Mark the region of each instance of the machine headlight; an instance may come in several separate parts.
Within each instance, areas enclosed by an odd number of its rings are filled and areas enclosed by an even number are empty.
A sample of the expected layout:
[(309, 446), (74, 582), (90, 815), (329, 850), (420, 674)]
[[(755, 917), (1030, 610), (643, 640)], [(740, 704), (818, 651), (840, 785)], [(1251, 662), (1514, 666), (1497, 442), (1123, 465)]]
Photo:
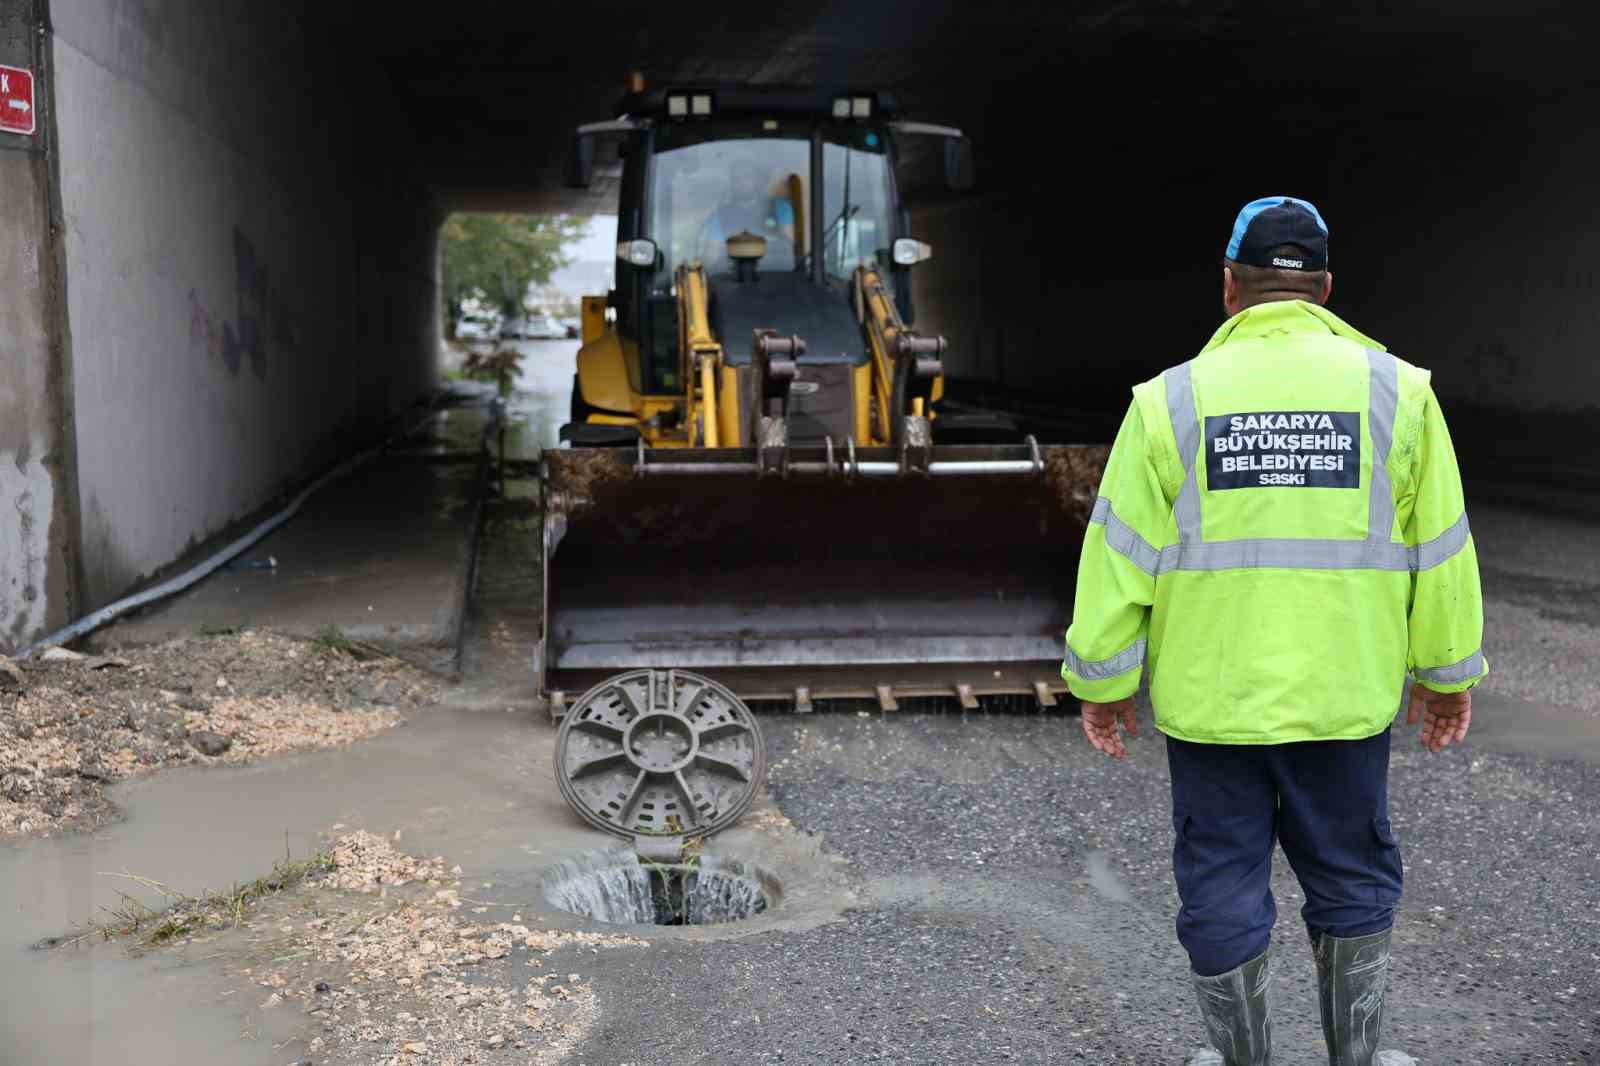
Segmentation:
[(851, 117), (858, 118), (869, 118), (872, 113), (872, 101), (870, 97), (859, 96), (851, 99)]
[(851, 102), (849, 98), (843, 97), (834, 99), (833, 104), (832, 113), (834, 118), (839, 119), (845, 119), (850, 117), (851, 111)]
[(691, 113), (696, 116), (709, 116), (712, 112), (712, 97), (707, 94), (694, 94), (691, 99)]
[(678, 118), (687, 117), (690, 108), (688, 96), (680, 94), (672, 94), (667, 97), (667, 109), (670, 117)]

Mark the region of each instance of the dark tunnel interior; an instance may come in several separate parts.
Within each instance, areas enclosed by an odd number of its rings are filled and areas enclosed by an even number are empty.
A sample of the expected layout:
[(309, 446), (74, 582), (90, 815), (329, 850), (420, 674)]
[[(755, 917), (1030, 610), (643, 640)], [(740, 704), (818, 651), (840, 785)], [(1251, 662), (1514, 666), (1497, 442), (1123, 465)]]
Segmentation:
[(362, 11), (320, 16), (338, 54), (369, 62), (374, 75), (340, 79), (359, 116), (395, 119), (362, 154), (402, 171), (440, 207), (513, 203), (533, 209), (608, 209), (612, 188), (574, 195), (560, 186), (561, 157), (574, 124), (609, 116), (627, 71), (640, 70), (655, 84), (699, 79), (868, 86), (895, 91), (910, 117), (962, 126), (975, 142), (979, 185), (960, 196), (909, 175), (917, 227), (937, 252), (918, 278), (920, 325), (949, 334), (951, 376), (999, 395), (1045, 397), (1078, 409), (1121, 411), (1129, 386), (1196, 351), (1220, 320), (1218, 262), (1235, 210), (1252, 197), (1286, 192), (1313, 200), (1330, 220), (1335, 309), (1402, 355), (1435, 371), (1438, 392), (1507, 433), (1559, 432), (1563, 420), (1534, 416), (1579, 411), (1600, 403), (1600, 377), (1576, 349), (1589, 274), (1579, 235), (1592, 226), (1579, 177), (1595, 159), (1592, 15), (1572, 5), (1522, 5), (1514, 16), (1493, 4), (1314, 5), (1249, 3), (741, 5), (714, 2), (683, 10), (628, 3), (589, 4), (580, 26), (521, 5), (465, 2), (421, 20), (372, 20)]
[(1575, 3), (1432, 2), (1331, 4), (1152, 0), (976, 5), (955, 2), (665, 5), (596, 0), (579, 8), (474, 0), (424, 10), (387, 4), (172, 0), (11, 0), (0, 6), (0, 59), (42, 72), (40, 154), (4, 154), (12, 217), (36, 224), (62, 281), (17, 295), (39, 319), (39, 365), (55, 368), (0, 405), (0, 455), (44, 456), (71, 442), (67, 474), (19, 462), (66, 533), (38, 551), (80, 576), (34, 614), (104, 602), (365, 440), (439, 381), (439, 224), (450, 211), (613, 212), (615, 179), (574, 192), (561, 179), (575, 126), (613, 117), (631, 71), (657, 86), (689, 82), (831, 85), (893, 92), (907, 118), (962, 127), (974, 143), (977, 182), (969, 192), (948, 191), (928, 158), (905, 157), (901, 176), (916, 235), (934, 246), (933, 259), (913, 269), (918, 329), (947, 336), (951, 396), (1043, 414), (1070, 412), (1084, 436), (1109, 436), (1134, 384), (1197, 352), (1220, 322), (1220, 260), (1235, 213), (1249, 199), (1280, 193), (1311, 199), (1329, 222), (1334, 311), (1433, 374), (1469, 474), (1596, 487), (1585, 429), (1600, 408), (1591, 175), (1600, 156), (1592, 11)]

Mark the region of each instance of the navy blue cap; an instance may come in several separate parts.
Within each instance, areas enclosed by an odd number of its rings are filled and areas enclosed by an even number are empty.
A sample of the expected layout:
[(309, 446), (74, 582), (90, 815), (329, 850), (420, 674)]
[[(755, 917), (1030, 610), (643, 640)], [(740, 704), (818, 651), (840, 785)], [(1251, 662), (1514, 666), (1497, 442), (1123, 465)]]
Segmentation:
[[(1328, 269), (1327, 227), (1317, 209), (1307, 201), (1287, 196), (1275, 196), (1255, 200), (1245, 206), (1238, 215), (1225, 256), (1234, 262), (1268, 268), (1316, 272)], [(1289, 255), (1272, 253), (1285, 245), (1293, 245), (1303, 250), (1303, 254)]]

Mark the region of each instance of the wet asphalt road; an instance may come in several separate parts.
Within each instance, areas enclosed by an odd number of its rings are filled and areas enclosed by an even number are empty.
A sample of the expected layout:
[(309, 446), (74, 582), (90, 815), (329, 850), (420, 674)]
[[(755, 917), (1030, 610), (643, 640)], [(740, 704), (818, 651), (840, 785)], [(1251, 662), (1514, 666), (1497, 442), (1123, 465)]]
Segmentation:
[[(1203, 1038), (1171, 924), (1178, 904), (1170, 873), (1172, 834), (1164, 745), (1141, 706), (1143, 732), (1127, 762), (1114, 763), (1086, 747), (1074, 716), (844, 713), (763, 716), (772, 765), (769, 790), (785, 814), (845, 859), (862, 903), (841, 921), (814, 929), (700, 943), (663, 940), (642, 957), (605, 963), (593, 973), (603, 1004), (602, 1022), (572, 1060), (581, 1063), (1179, 1063)], [(1600, 1063), (1600, 704), (1594, 699), (1600, 668), (1600, 541), (1593, 526), (1483, 509), (1479, 550), (1495, 552), (1486, 576), (1491, 621), (1487, 652), (1499, 671), (1479, 692), (1476, 732), (1465, 747), (1430, 756), (1401, 724), (1391, 771), (1391, 809), (1406, 863), (1406, 893), (1397, 927), (1388, 1045), (1406, 1048), (1425, 1064)], [(1279, 906), (1274, 1003), (1279, 1064), (1324, 1063), (1309, 947), (1297, 917), (1301, 893), (1280, 853), (1273, 883)], [(1552, 573), (1550, 541), (1576, 545), (1594, 565)]]
[[(575, 1059), (580, 1062), (764, 1063), (1177, 1062), (1202, 1039), (1171, 925), (1177, 902), (1168, 871), (1172, 836), (1162, 741), (1145, 737), (1126, 763), (1113, 764), (1081, 744), (1073, 717), (875, 715), (766, 719), (773, 759), (772, 792), (787, 815), (849, 859), (867, 904), (840, 923), (805, 932), (706, 944), (662, 943), (624, 971), (594, 975), (607, 1000), (600, 1029)], [(1406, 897), (1397, 931), (1390, 1046), (1407, 1047), (1427, 1064), (1595, 1062), (1600, 959), (1600, 861), (1595, 850), (1600, 783), (1593, 765), (1466, 748), (1429, 757), (1406, 735), (1393, 760), (1391, 806), (1407, 859)], [(1273, 886), (1279, 902), (1275, 989), (1280, 1063), (1321, 1062), (1311, 959), (1297, 916), (1298, 889), (1280, 857)]]

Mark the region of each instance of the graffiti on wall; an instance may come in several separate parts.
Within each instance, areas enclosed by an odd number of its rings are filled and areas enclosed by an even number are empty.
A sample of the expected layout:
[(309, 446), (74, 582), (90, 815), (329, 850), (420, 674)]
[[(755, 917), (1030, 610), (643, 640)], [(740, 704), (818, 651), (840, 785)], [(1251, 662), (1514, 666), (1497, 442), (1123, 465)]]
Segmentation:
[(223, 360), (230, 374), (237, 374), (244, 358), (248, 356), (254, 376), (265, 378), (266, 362), (264, 320), (267, 307), (267, 277), (252, 244), (239, 228), (235, 226), (233, 236), (236, 273), (236, 302), (235, 321), (223, 325)]
[(220, 334), (214, 317), (203, 303), (196, 290), (192, 286), (188, 293), (188, 301), (190, 321), (190, 348), (200, 346), (209, 356), (218, 357), (221, 353), (221, 345)]
[(230, 375), (237, 376), (247, 359), (254, 377), (264, 379), (267, 371), (269, 326), (273, 342), (281, 351), (298, 348), (300, 331), (296, 316), (282, 287), (272, 285), (265, 265), (249, 238), (236, 226), (233, 231), (235, 299), (231, 320), (217, 315), (207, 306), (193, 287), (188, 292), (191, 347), (200, 346), (209, 356), (220, 359)]

